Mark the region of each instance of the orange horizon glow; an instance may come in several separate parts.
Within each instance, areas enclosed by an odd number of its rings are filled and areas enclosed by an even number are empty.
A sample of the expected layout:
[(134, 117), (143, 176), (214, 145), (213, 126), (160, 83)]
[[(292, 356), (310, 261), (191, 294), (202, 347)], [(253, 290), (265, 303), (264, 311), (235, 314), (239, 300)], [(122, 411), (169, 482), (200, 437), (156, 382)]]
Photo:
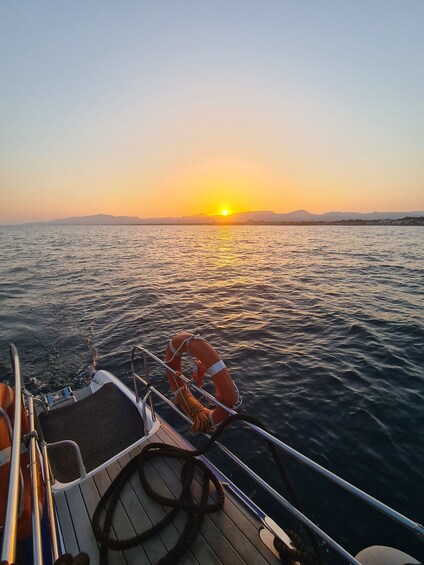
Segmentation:
[[(279, 169), (266, 160), (247, 155), (228, 157), (216, 155), (212, 158), (199, 160), (184, 167), (174, 163), (165, 163), (148, 174), (136, 168), (128, 170), (123, 176), (118, 165), (115, 176), (106, 180), (96, 171), (87, 170), (77, 184), (73, 175), (63, 174), (60, 185), (61, 197), (57, 199), (57, 185), (54, 178), (43, 176), (36, 180), (24, 168), (9, 186), (13, 189), (7, 199), (3, 200), (0, 223), (13, 223), (37, 221), (47, 221), (72, 217), (105, 214), (116, 216), (134, 216), (153, 219), (157, 218), (199, 215), (227, 217), (235, 213), (254, 211), (272, 211), (276, 213), (285, 213), (301, 209), (317, 214), (335, 211), (355, 212), (416, 211), (424, 208), (424, 202), (420, 205), (418, 182), (415, 178), (417, 198), (408, 199), (398, 192), (388, 195), (382, 201), (379, 190), (363, 196), (359, 206), (354, 180), (345, 181), (343, 191), (338, 190), (342, 180), (342, 175), (330, 180), (329, 172), (323, 168), (319, 177), (307, 169), (300, 172), (293, 164)], [(33, 190), (26, 194), (23, 187), (28, 182)], [(386, 179), (382, 178), (375, 181), (382, 185)], [(338, 172), (335, 167), (331, 174)]]
[(422, 114), (421, 62), (424, 3), (416, 3), (406, 11), (399, 2), (382, 11), (376, 3), (367, 3), (358, 10), (355, 3), (309, 3), (305, 9), (294, 2), (274, 2), (265, 12), (260, 2), (249, 3), (240, 19), (238, 7), (208, 3), (168, 3), (165, 11), (156, 3), (132, 2), (129, 12), (114, 2), (99, 18), (96, 9), (86, 11), (81, 19), (71, 7), (29, 4), (25, 19), (18, 3), (2, 3), (2, 96), (2, 155), (0, 171), (0, 223), (17, 223), (104, 214), (154, 219), (198, 215), (216, 216), (225, 224), (223, 209), (230, 214), (252, 211), (286, 213), (302, 209), (314, 214), (336, 211), (367, 213), (375, 211), (411, 212), (424, 210), (422, 142), (424, 129), (417, 116)]

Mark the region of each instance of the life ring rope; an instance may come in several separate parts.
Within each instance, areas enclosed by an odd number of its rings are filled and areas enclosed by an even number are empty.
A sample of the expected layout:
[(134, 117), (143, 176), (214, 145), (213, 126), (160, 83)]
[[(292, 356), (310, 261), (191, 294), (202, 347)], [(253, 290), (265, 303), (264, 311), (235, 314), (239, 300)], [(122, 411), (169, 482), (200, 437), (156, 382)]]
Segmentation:
[(215, 396), (217, 401), (228, 408), (233, 408), (238, 398), (238, 391), (232, 379), (224, 362), (219, 355), (207, 341), (201, 336), (183, 332), (173, 337), (166, 346), (165, 362), (168, 367), (166, 372), (172, 391), (175, 396), (174, 402), (189, 416), (193, 423), (192, 430), (205, 432), (215, 428), (221, 422), (229, 416), (228, 412), (218, 404), (214, 409), (210, 409), (203, 405), (201, 401), (195, 398), (189, 388), (189, 383), (182, 379), (181, 367), (182, 357), (185, 352), (195, 359), (196, 365), (202, 367), (202, 372), (210, 376), (215, 386)]
[(177, 356), (181, 356), (182, 354), (178, 353), (183, 349), (185, 345), (188, 351), (188, 343), (193, 340), (201, 340), (207, 343), (205, 339), (201, 336), (198, 334), (191, 334), (177, 347), (179, 348), (175, 349), (173, 343), (172, 344), (174, 338), (170, 340), (169, 339), (168, 346), (171, 351), (173, 355), (170, 359), (165, 359), (165, 363), (170, 364)]
[[(182, 357), (182, 353), (178, 353), (186, 346), (188, 351), (188, 343), (194, 339), (199, 339), (205, 341), (203, 337), (197, 334), (190, 334), (179, 346), (176, 350), (172, 342), (173, 339), (169, 340), (168, 346), (173, 356), (169, 359), (165, 358), (165, 363), (169, 365), (178, 357)], [(176, 372), (168, 371), (168, 379), (170, 374), (176, 387), (173, 391), (175, 398), (182, 389), (187, 388), (187, 385), (184, 381), (183, 384), (179, 384), (176, 378), (183, 374), (178, 370), (174, 371)]]

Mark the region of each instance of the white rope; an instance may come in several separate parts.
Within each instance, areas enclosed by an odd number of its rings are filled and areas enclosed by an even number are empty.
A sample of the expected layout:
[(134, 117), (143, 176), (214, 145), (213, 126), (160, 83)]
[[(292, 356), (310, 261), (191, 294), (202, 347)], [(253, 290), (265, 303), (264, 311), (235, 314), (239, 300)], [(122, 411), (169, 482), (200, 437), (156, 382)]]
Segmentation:
[[(172, 352), (173, 350), (173, 355), (171, 359), (169, 360), (165, 360), (165, 363), (170, 363), (175, 358), (179, 351), (187, 341), (187, 340), (191, 338), (187, 338), (187, 339), (183, 341), (177, 350), (176, 351), (172, 344), (172, 340), (170, 340), (169, 345)], [(169, 372), (173, 381), (175, 386), (177, 387), (174, 393), (176, 395), (178, 391), (182, 389), (185, 385), (184, 383), (181, 387), (179, 387), (177, 382), (175, 373), (173, 372)]]
[(233, 384), (236, 392), (237, 398), (237, 400), (235, 404), (232, 408), (234, 409), (232, 410), (237, 410), (242, 404), (243, 400), (241, 394), (240, 396), (239, 390), (235, 382), (233, 380)]
[[(168, 345), (170, 349), (173, 354), (170, 360), (165, 359), (165, 363), (169, 364), (173, 361), (185, 344), (195, 337), (191, 335), (183, 341), (177, 349), (175, 349), (172, 343), (172, 338), (169, 342)], [(175, 398), (177, 397), (177, 393), (183, 389), (186, 386), (185, 383), (181, 386), (178, 386), (175, 373), (169, 371), (170, 374), (175, 386), (177, 387), (174, 392)], [(183, 400), (188, 410), (187, 403), (183, 396)]]
[(215, 424), (213, 420), (212, 415), (213, 411), (212, 411), (208, 413), (208, 418), (210, 426), (210, 427), (207, 433), (211, 433), (215, 432), (219, 424)]
[(176, 397), (180, 391), (182, 391), (185, 387), (186, 389), (186, 385), (184, 383), (183, 385), (179, 387), (175, 390), (173, 392), (175, 396)]
[(171, 338), (168, 343), (169, 348), (170, 348), (172, 353), (175, 355), (176, 351), (173, 345), (172, 340)]
[[(169, 348), (173, 354), (171, 358), (164, 362), (168, 364), (174, 360), (176, 356), (183, 356), (179, 353), (184, 346), (187, 345), (186, 350), (187, 354), (191, 357), (193, 357), (188, 350), (188, 343), (193, 340), (198, 340), (207, 341), (201, 335), (197, 334), (192, 334), (184, 340), (176, 350), (174, 347), (171, 339), (168, 344)], [(221, 360), (211, 366), (207, 372), (212, 376), (224, 368), (225, 368), (225, 363)], [(177, 382), (175, 373), (169, 371), (173, 380), (175, 386), (177, 387), (174, 392), (175, 397), (177, 397), (178, 392), (185, 388), (190, 392), (189, 387), (190, 383), (186, 384), (185, 383), (179, 387)], [(182, 396), (184, 404), (189, 412), (189, 407), (186, 400), (183, 395)], [(211, 375), (210, 370), (212, 369), (213, 373)], [(193, 380), (191, 378), (191, 383)], [(213, 425), (213, 422), (210, 423)]]
[(171, 358), (172, 359), (165, 360), (165, 363), (169, 363), (173, 361), (175, 357), (179, 354), (179, 352), (183, 347), (185, 344), (192, 340), (196, 336), (191, 335), (183, 341), (178, 348), (178, 349), (175, 350), (174, 346), (173, 348), (172, 340), (170, 340), (169, 345), (170, 349), (173, 354)]
[[(191, 335), (184, 340), (176, 350), (175, 349), (172, 343), (172, 338), (169, 343), (170, 350), (173, 354), (171, 359), (164, 361), (168, 364), (172, 362), (179, 353), (180, 350), (193, 339), (197, 336)], [(187, 387), (185, 383), (179, 387), (177, 382), (175, 373), (171, 372), (171, 376), (174, 382), (174, 384), (177, 388), (174, 392), (176, 398), (178, 392)], [(189, 407), (185, 398), (182, 394), (181, 397), (189, 413)], [(188, 353), (188, 348), (187, 351)]]

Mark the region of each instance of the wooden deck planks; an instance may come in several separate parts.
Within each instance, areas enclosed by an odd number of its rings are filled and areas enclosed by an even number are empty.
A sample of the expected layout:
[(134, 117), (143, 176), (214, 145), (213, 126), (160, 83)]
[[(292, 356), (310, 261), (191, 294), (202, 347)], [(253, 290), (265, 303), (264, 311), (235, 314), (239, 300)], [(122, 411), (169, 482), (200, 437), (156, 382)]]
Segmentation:
[[(262, 542), (259, 537), (257, 520), (255, 526), (246, 517), (246, 510), (243, 511), (234, 504), (234, 497), (227, 491), (223, 512), (213, 513), (208, 516), (219, 530), (221, 537), (229, 539), (236, 549), (242, 559), (247, 563), (252, 563), (264, 565), (268, 563), (280, 563), (276, 558)], [(176, 443), (185, 448), (187, 447), (186, 443), (180, 440), (180, 436), (176, 434), (171, 435), (165, 426), (158, 431), (157, 435), (163, 442), (172, 443)], [(172, 469), (179, 477), (179, 469), (181, 465), (176, 462)], [(200, 494), (200, 484), (196, 484), (195, 488)]]
[[(131, 485), (127, 483), (122, 490), (120, 497), (120, 502), (128, 520), (131, 524), (133, 532), (127, 530), (126, 520), (122, 526), (122, 533), (117, 533), (119, 538), (124, 539), (133, 536), (150, 528), (152, 523), (144, 509), (135, 495)], [(160, 559), (166, 555), (167, 551), (161, 539), (156, 537), (146, 540), (141, 546), (137, 546), (129, 550), (126, 550), (126, 558), (128, 553), (131, 553), (131, 559), (126, 559), (131, 564), (133, 556), (140, 556), (140, 550), (144, 551), (149, 563), (157, 563)], [(117, 461), (108, 467), (107, 471), (112, 481), (119, 473), (122, 470)], [(118, 507), (114, 517), (114, 523), (123, 519), (118, 514)], [(137, 564), (137, 559), (133, 562)]]
[[(136, 532), (126, 512), (121, 500), (119, 500), (116, 506), (113, 523), (114, 536), (118, 539), (125, 539), (134, 536)], [(129, 549), (123, 551), (124, 561), (129, 564), (133, 564), (140, 563), (140, 559), (147, 563), (151, 562), (148, 559), (143, 547), (140, 546)], [(99, 491), (100, 497), (104, 495), (111, 482), (111, 478), (105, 469), (103, 469), (94, 475), (94, 480)], [(115, 551), (109, 551), (108, 553), (110, 562), (113, 557), (117, 556), (121, 552)]]
[[(130, 484), (135, 498), (143, 508), (150, 522), (148, 526), (140, 527), (139, 531), (142, 531), (163, 519), (167, 513), (163, 506), (151, 500), (144, 491), (135, 473), (130, 479)], [(177, 519), (158, 534), (166, 550), (165, 554), (174, 547), (180, 536), (182, 529), (177, 529)], [(165, 483), (157, 475), (153, 477), (152, 486), (165, 495), (170, 494)], [(188, 551), (185, 560), (186, 565), (199, 565), (191, 551)], [(128, 460), (124, 457), (119, 460), (119, 464), (122, 466), (126, 465), (131, 459), (130, 455), (127, 455)], [(131, 454), (134, 457), (140, 453), (140, 448), (135, 448)]]
[[(201, 564), (206, 563), (221, 564), (221, 562), (205, 541), (200, 533), (192, 545), (190, 551), (187, 552), (181, 563), (192, 564)], [(180, 512), (177, 516), (173, 523), (168, 526), (161, 534), (167, 536), (167, 542), (170, 542), (169, 549), (175, 545), (183, 531), (186, 521), (184, 512)], [(150, 483), (155, 490), (165, 496), (174, 497), (176, 492), (171, 492), (166, 482), (154, 466), (149, 464), (151, 467), (149, 477)], [(146, 500), (152, 512), (156, 512), (160, 508), (160, 512), (155, 519), (156, 522), (165, 515), (166, 511), (162, 505), (150, 500), (143, 490), (138, 479), (139, 478), (133, 477), (137, 493)], [(140, 452), (134, 449), (130, 455), (135, 456)], [(156, 437), (151, 441), (157, 441)]]
[[(231, 540), (240, 553), (248, 563), (269, 563), (274, 564), (280, 562), (275, 556), (262, 542), (259, 537), (259, 526), (257, 518), (245, 509), (232, 493), (227, 490), (225, 499), (224, 512), (214, 513), (209, 515), (210, 517), (219, 528), (224, 536)], [(166, 425), (160, 429), (156, 435), (164, 442), (169, 443), (175, 443), (181, 447), (187, 448), (187, 445), (183, 438), (174, 432)], [(259, 551), (260, 555), (256, 555)]]
[[(91, 528), (91, 520), (100, 498), (100, 494), (96, 483), (92, 477), (90, 477), (81, 483), (79, 486), (83, 499), (84, 505), (87, 513), (90, 519), (90, 530)], [(115, 565), (123, 565), (127, 563), (123, 553), (114, 551), (110, 553), (109, 563)], [(81, 512), (83, 512), (83, 508), (80, 508), (79, 512), (76, 511), (73, 515), (74, 521), (78, 521)], [(95, 547), (91, 545), (91, 549), (98, 560), (98, 551), (96, 552)], [(116, 535), (113, 527), (111, 534), (116, 540)], [(104, 519), (104, 513), (103, 511), (101, 518)], [(91, 553), (89, 557), (93, 557)], [(86, 553), (87, 549), (85, 549)]]
[[(182, 565), (200, 565), (206, 563), (214, 565), (230, 564), (235, 565), (276, 565), (280, 562), (261, 541), (258, 532), (260, 524), (228, 490), (223, 511), (206, 516), (200, 533), (190, 549), (181, 561)], [(74, 554), (83, 551), (89, 552), (93, 564), (98, 565), (98, 546), (91, 528), (91, 519), (98, 502), (112, 481), (129, 461), (140, 452), (140, 445), (115, 462), (78, 485), (55, 495), (55, 501), (58, 512), (66, 550)], [(150, 527), (164, 516), (167, 511), (164, 507), (151, 500), (142, 489), (137, 476), (133, 475), (123, 490), (115, 512), (112, 535), (120, 539), (130, 537)], [(155, 563), (173, 547), (184, 528), (185, 520), (185, 513), (180, 513), (176, 520), (157, 536), (136, 547), (121, 552), (109, 551), (109, 561), (111, 565), (130, 565), (142, 563)], [(155, 459), (147, 465), (147, 472), (154, 488), (166, 496), (177, 496), (180, 491), (180, 475), (181, 463), (175, 460)], [(147, 441), (154, 442), (159, 441), (187, 447), (185, 441), (165, 423), (158, 432)], [(200, 484), (197, 479), (194, 489), (200, 496)]]
[[(202, 536), (222, 563), (228, 563), (240, 565), (245, 563), (229, 541), (219, 530), (211, 519), (211, 515), (206, 515), (201, 530)], [(163, 460), (157, 459), (153, 463), (157, 471), (169, 487), (174, 496), (178, 496), (180, 489), (180, 476), (178, 470), (178, 462), (172, 460), (172, 466), (169, 466), (167, 462)]]
[(80, 551), (83, 551), (90, 555), (90, 565), (98, 565), (99, 561), (98, 547), (96, 539), (92, 530), (90, 518), (85, 505), (82, 493), (78, 485), (65, 492), (65, 495), (71, 516), (78, 516), (78, 519), (73, 519), (73, 523)]
[(63, 539), (66, 551), (74, 555), (78, 554), (80, 552), (73, 524), (73, 519), (70, 512), (64, 491), (56, 494), (54, 499), (59, 521), (59, 525), (63, 535)]

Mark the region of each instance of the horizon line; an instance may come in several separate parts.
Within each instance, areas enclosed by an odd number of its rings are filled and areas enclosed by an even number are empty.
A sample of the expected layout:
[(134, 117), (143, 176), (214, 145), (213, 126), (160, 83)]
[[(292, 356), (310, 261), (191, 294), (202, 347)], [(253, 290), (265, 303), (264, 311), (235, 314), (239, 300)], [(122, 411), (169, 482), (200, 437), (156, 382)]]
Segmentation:
[[(357, 212), (336, 210), (320, 213), (309, 212), (308, 210), (300, 208), (289, 212), (275, 212), (272, 210), (253, 210), (212, 214), (207, 214), (203, 212), (194, 214), (177, 216), (148, 216), (128, 215), (104, 213), (100, 213), (81, 215), (75, 215), (57, 218), (39, 220), (35, 219), (25, 220), (19, 219), (14, 219), (4, 222), (0, 221), (0, 225), (52, 224), (62, 222), (68, 222), (74, 220), (86, 220), (105, 217), (106, 218), (127, 220), (126, 224), (129, 225), (128, 220), (134, 220), (134, 226), (140, 221), (149, 224), (181, 224), (183, 219), (193, 219), (198, 218), (211, 219), (211, 223), (215, 223), (217, 219), (221, 223), (232, 223), (230, 219), (238, 216), (251, 214), (256, 216), (262, 214), (266, 214), (278, 216), (291, 216), (297, 214), (303, 214), (317, 218), (316, 220), (312, 219), (295, 219), (292, 221), (320, 221), (319, 218), (331, 215), (347, 215), (370, 216), (376, 214), (405, 214), (404, 218), (411, 214), (420, 214), (424, 215), (424, 210), (390, 210), (384, 211), (378, 210), (374, 210), (370, 212)], [(246, 223), (249, 221), (244, 219), (237, 222), (241, 223)], [(277, 222), (282, 220), (275, 219)], [(193, 221), (187, 223), (193, 224)], [(199, 222), (200, 225), (205, 222)]]

